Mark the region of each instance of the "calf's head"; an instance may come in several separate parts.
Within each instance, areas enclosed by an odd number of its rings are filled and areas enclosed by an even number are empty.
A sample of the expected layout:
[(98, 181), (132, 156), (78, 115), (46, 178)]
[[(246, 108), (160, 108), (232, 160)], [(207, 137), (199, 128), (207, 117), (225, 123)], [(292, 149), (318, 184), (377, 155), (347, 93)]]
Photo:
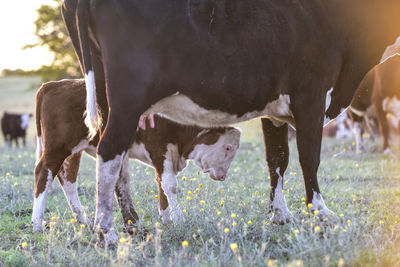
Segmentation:
[(188, 157), (194, 160), (196, 165), (200, 167), (205, 173), (209, 173), (210, 178), (220, 181), (225, 180), (230, 165), (235, 156), (240, 144), (240, 137), (241, 133), (239, 129), (231, 127), (226, 127), (224, 128), (212, 128), (203, 130), (197, 135), (194, 148)]

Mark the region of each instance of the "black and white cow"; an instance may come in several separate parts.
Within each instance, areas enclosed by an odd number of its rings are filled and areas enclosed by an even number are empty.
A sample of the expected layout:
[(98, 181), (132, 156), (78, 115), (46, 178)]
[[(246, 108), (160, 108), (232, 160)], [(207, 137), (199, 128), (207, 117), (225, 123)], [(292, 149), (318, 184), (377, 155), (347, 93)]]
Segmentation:
[(12, 113), (4, 112), (3, 116), (1, 120), (1, 125), (4, 138), (5, 142), (7, 142), (11, 148), (13, 140), (17, 148), (19, 145), (18, 139), (22, 137), (23, 145), (26, 146), (26, 132), (29, 122), (29, 120), (32, 116), (32, 114), (24, 113), (21, 114), (17, 113)]
[[(229, 0), (188, 0), (110, 1), (64, 0), (64, 12), (77, 15), (78, 32), (80, 39), (74, 42), (84, 70), (88, 93), (87, 118), (94, 132), (99, 124), (94, 95), (103, 94), (104, 85), (95, 89), (93, 84), (98, 84), (96, 64), (92, 65), (93, 58), (97, 60), (100, 50), (106, 81), (109, 108), (108, 121), (98, 146), (96, 223), (98, 233), (107, 233), (108, 242), (116, 241), (116, 236), (112, 230), (112, 195), (126, 152), (135, 136), (136, 122), (145, 111), (150, 114), (159, 112), (170, 118), (182, 123), (206, 126), (225, 125), (261, 116), (266, 148), (266, 155), (271, 177), (271, 201), (274, 212), (273, 221), (284, 222), (290, 217), (281, 189), (289, 155), (287, 139), (288, 123), (296, 127), (299, 156), (305, 183), (307, 202), (324, 217), (332, 213), (324, 204), (317, 181), (317, 172), (320, 160), (320, 149), (323, 124), (338, 115), (349, 105), (355, 91), (366, 72), (378, 63), (385, 48), (400, 35), (400, 0), (259, 0), (251, 1)], [(69, 21), (65, 15), (67, 26), (73, 27), (75, 20)]]

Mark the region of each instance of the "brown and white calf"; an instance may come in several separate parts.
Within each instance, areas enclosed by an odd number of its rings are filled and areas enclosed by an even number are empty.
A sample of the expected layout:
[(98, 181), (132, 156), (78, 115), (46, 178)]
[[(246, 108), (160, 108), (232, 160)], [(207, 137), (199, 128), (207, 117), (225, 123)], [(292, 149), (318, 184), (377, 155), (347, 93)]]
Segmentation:
[[(134, 223), (137, 218), (129, 192), (128, 158), (136, 159), (155, 168), (160, 200), (159, 212), (164, 223), (184, 221), (183, 215), (179, 207), (176, 196), (177, 188), (177, 182), (176, 175), (186, 167), (189, 158), (213, 179), (219, 181), (225, 180), (230, 165), (238, 149), (240, 140), (240, 130), (232, 127), (204, 128), (193, 126), (184, 126), (155, 115), (156, 127), (152, 128), (148, 126), (146, 131), (139, 130), (128, 152), (128, 157), (120, 157), (123, 167), (115, 189), (116, 195), (123, 217), (125, 226), (129, 227), (129, 220)], [(79, 221), (87, 224), (87, 219), (78, 197), (77, 186), (77, 176), (82, 150), (95, 157), (98, 135), (92, 140), (88, 140), (88, 130), (84, 123), (83, 115), (85, 108), (85, 80), (64, 80), (43, 84), (36, 94), (36, 123), (38, 140), (37, 149), (37, 157), (38, 161), (35, 170), (35, 190), (32, 222), (35, 231), (42, 231), (42, 222), (47, 191), (55, 176), (59, 179), (72, 211), (76, 214)], [(98, 184), (98, 188), (110, 186), (107, 182)]]
[[(349, 114), (353, 121), (356, 132), (360, 127), (359, 125), (364, 121), (368, 126), (371, 118), (376, 117), (379, 125), (379, 129), (383, 139), (383, 150), (385, 154), (390, 152), (389, 145), (389, 137), (391, 130), (397, 131), (400, 135), (400, 129), (399, 125), (400, 119), (400, 54), (395, 54), (384, 61), (369, 71), (363, 80), (355, 94), (349, 109), (350, 110)], [(361, 133), (356, 134), (356, 138), (362, 139)]]

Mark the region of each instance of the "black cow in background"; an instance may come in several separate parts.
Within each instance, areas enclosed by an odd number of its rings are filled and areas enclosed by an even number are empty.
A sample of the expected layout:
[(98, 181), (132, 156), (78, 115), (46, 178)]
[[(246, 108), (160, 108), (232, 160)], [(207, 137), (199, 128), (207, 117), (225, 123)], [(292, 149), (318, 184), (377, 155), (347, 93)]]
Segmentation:
[(1, 121), (1, 125), (4, 138), (6, 143), (11, 147), (14, 140), (16, 147), (20, 147), (19, 146), (18, 138), (22, 138), (23, 145), (26, 146), (26, 132), (29, 122), (29, 120), (32, 116), (32, 114), (24, 113), (20, 114), (16, 113), (9, 113), (5, 111), (2, 117)]

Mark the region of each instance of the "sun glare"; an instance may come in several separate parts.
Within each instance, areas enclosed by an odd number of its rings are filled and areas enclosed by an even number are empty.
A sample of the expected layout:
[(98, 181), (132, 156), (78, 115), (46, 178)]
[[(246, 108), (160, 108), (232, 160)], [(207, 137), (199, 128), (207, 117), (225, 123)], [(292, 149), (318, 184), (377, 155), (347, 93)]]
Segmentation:
[(42, 4), (53, 4), (55, 1), (47, 0), (15, 0), (11, 1), (0, 1), (0, 33), (2, 37), (0, 44), (0, 71), (4, 69), (15, 69), (20, 68), (26, 70), (36, 69), (45, 64), (51, 63), (53, 56), (45, 47), (37, 47), (33, 49), (23, 50), (21, 49), (26, 45), (36, 43), (38, 40), (34, 34), (35, 30), (34, 20), (36, 19), (37, 15), (36, 11)]

